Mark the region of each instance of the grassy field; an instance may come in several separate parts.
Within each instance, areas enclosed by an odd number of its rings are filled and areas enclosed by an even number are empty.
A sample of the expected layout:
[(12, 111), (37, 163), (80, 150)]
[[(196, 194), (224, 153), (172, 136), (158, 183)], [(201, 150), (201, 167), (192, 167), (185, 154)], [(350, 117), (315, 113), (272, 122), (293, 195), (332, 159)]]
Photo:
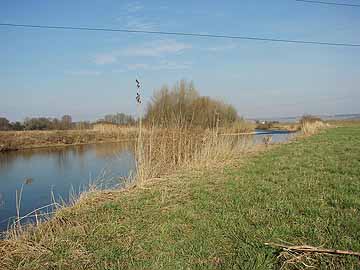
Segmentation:
[(297, 256), (266, 246), (265, 242), (301, 244), (348, 250), (360, 251), (360, 126), (327, 129), (316, 135), (285, 145), (275, 146), (265, 152), (259, 151), (233, 161), (225, 167), (217, 166), (210, 170), (178, 173), (170, 177), (151, 181), (140, 188), (135, 188), (124, 192), (114, 191), (89, 193), (74, 206), (59, 211), (53, 219), (34, 230), (23, 234), (15, 238), (0, 242), (0, 269), (186, 269), (281, 269), (304, 269), (308, 266), (313, 266), (317, 269), (359, 269), (359, 258), (347, 256), (313, 255)]

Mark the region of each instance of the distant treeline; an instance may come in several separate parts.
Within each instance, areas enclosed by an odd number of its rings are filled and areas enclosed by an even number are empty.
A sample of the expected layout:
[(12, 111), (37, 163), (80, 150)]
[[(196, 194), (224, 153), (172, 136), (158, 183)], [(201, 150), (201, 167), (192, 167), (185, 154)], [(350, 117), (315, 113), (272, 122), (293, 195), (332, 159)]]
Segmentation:
[[(0, 130), (13, 130), (17, 131), (26, 130), (66, 130), (74, 128), (81, 123), (73, 123), (71, 115), (65, 115), (60, 119), (54, 118), (40, 117), (32, 118), (28, 117), (22, 122), (16, 121), (18, 122), (9, 122), (9, 120), (3, 117), (0, 117)], [(86, 124), (85, 123), (80, 124)]]
[(71, 115), (65, 115), (60, 119), (56, 118), (38, 117), (32, 118), (28, 117), (22, 122), (17, 121), (15, 122), (11, 122), (7, 119), (3, 117), (0, 117), (0, 131), (8, 131), (37, 130), (72, 130), (91, 129), (95, 123), (101, 122), (105, 122), (120, 125), (132, 125), (136, 122), (132, 116), (122, 113), (118, 113), (113, 115), (106, 115), (104, 118), (92, 123), (88, 121), (73, 122)]
[(119, 113), (115, 114), (110, 114), (105, 116), (104, 119), (101, 119), (97, 121), (100, 122), (105, 122), (120, 125), (125, 125), (130, 126), (135, 124), (136, 122), (134, 117), (133, 116), (122, 113)]
[(154, 94), (152, 100), (147, 106), (144, 118), (145, 123), (156, 126), (165, 127), (192, 127), (213, 128), (217, 126), (224, 126), (231, 125), (235, 122), (240, 119), (235, 108), (231, 105), (225, 103), (205, 96), (200, 96), (194, 86), (193, 82), (189, 82), (182, 80), (174, 85), (171, 89), (167, 86), (164, 86)]

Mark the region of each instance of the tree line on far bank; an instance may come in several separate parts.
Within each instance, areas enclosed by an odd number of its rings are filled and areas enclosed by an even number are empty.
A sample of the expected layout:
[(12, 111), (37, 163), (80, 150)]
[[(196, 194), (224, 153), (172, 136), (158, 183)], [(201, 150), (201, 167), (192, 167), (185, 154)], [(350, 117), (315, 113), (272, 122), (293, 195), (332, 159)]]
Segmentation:
[(11, 130), (19, 131), (24, 130), (61, 130), (72, 129), (75, 123), (72, 122), (72, 117), (69, 115), (65, 115), (60, 119), (55, 118), (39, 117), (35, 117), (31, 118), (29, 117), (25, 118), (23, 122), (18, 121), (14, 122), (11, 122), (7, 119), (3, 117), (0, 117), (0, 130), (4, 131)]
[(60, 119), (56, 118), (40, 117), (28, 117), (22, 122), (18, 121), (14, 122), (10, 122), (9, 120), (4, 117), (0, 117), (0, 131), (12, 131), (35, 130), (72, 130), (91, 129), (94, 123), (105, 122), (114, 124), (119, 125), (132, 125), (135, 123), (135, 119), (131, 115), (127, 115), (123, 113), (118, 113), (112, 115), (110, 114), (105, 116), (105, 117), (94, 122), (86, 121), (73, 122), (71, 115), (63, 115)]

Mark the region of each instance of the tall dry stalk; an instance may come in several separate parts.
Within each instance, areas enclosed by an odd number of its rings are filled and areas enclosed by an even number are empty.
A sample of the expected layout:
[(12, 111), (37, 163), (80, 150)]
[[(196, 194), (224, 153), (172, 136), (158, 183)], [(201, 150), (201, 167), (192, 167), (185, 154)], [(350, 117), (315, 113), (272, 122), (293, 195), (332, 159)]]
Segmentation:
[(24, 185), (23, 183), (20, 190), (21, 191), (16, 190), (16, 214), (17, 212), (16, 220), (15, 224), (17, 224), (18, 229), (21, 230), (20, 220), (20, 216), (21, 202), (22, 196)]
[(311, 135), (316, 133), (320, 130), (326, 127), (326, 125), (321, 121), (318, 121), (314, 122), (306, 122), (302, 123), (301, 128), (302, 131), (304, 135)]
[(135, 153), (136, 161), (136, 167), (137, 175), (136, 179), (139, 185), (144, 179), (144, 171), (143, 173), (144, 167), (144, 146), (142, 124), (141, 104), (141, 103), (138, 102), (137, 106), (138, 116), (138, 135)]

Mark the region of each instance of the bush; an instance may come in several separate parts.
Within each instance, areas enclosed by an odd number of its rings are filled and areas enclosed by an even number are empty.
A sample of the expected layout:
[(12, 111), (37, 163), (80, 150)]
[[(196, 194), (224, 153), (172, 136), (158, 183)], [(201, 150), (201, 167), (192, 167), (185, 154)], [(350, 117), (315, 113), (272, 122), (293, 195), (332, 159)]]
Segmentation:
[(232, 106), (221, 101), (215, 100), (209, 97), (200, 96), (196, 90), (193, 83), (182, 80), (176, 84), (171, 90), (167, 86), (163, 86), (160, 91), (155, 92), (151, 102), (148, 104), (145, 115), (145, 122), (152, 126), (173, 128), (171, 127), (192, 127), (213, 128), (217, 126), (225, 126), (233, 123), (239, 119), (236, 109)]
[(300, 120), (300, 124), (302, 132), (306, 135), (310, 135), (314, 134), (320, 130), (326, 127), (326, 126), (322, 120), (321, 118), (315, 116), (309, 115), (304, 115)]

